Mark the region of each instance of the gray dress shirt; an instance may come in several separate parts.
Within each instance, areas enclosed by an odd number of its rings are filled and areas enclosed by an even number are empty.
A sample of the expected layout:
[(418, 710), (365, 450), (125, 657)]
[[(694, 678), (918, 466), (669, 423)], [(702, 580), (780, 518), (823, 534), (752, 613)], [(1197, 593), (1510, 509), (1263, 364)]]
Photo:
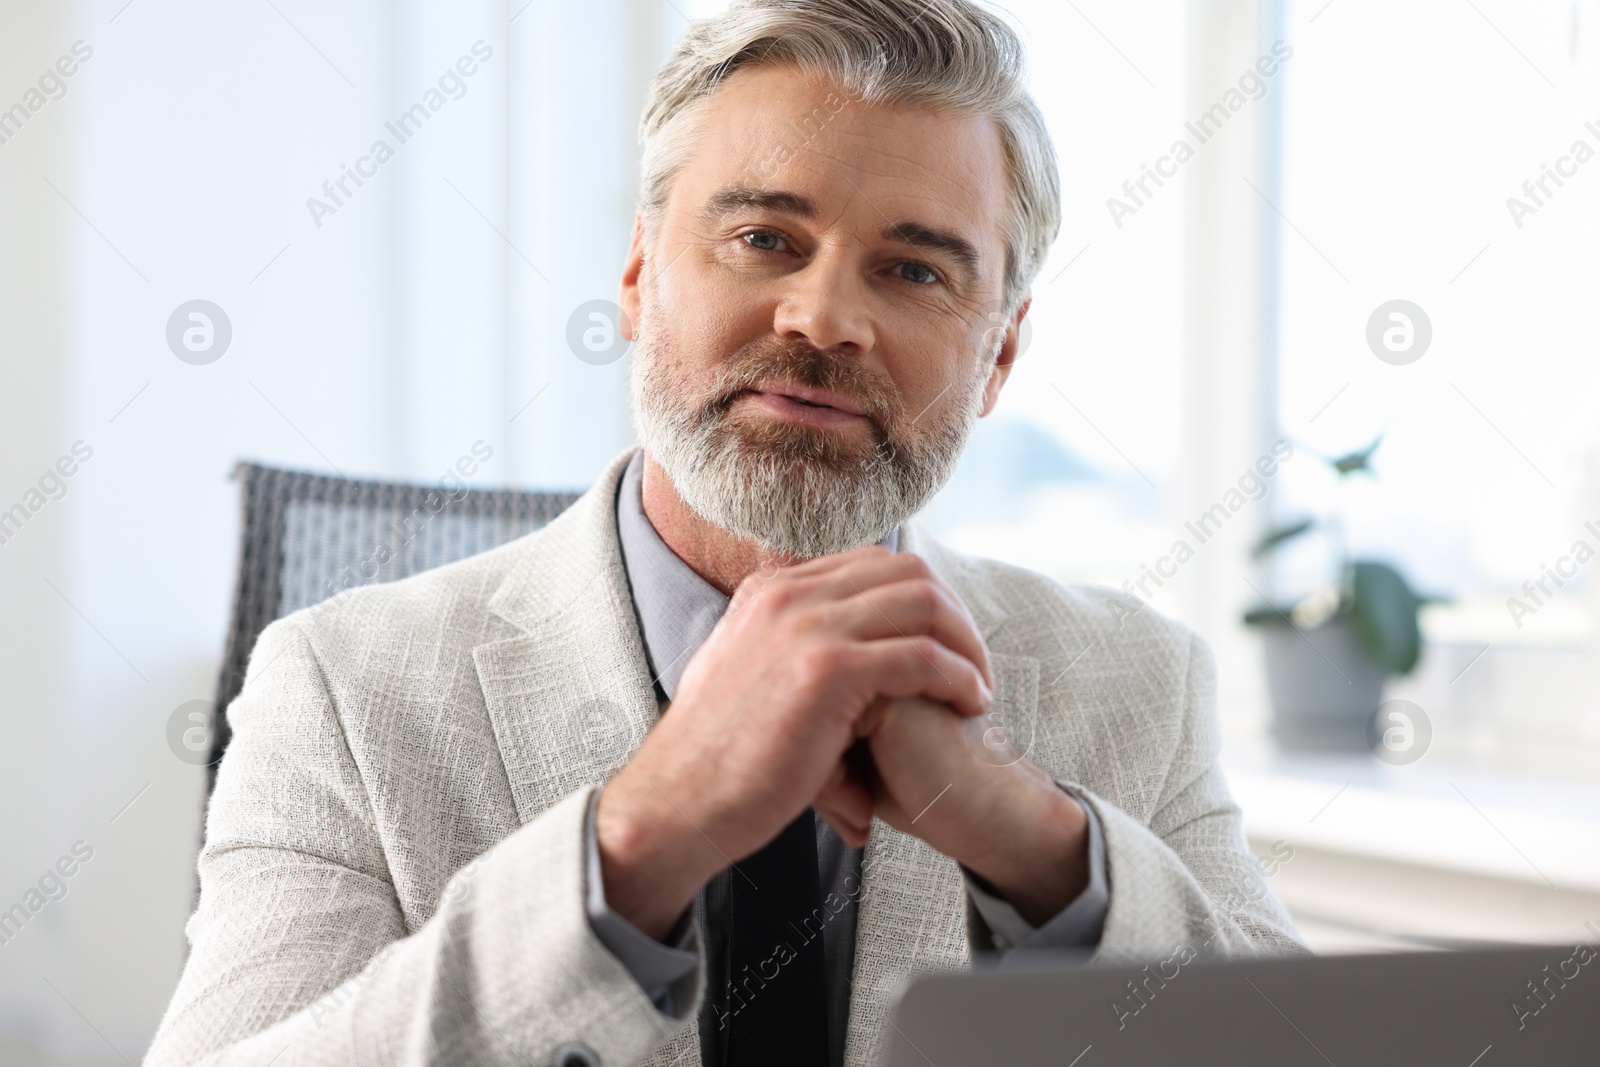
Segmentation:
[[(723, 615), (729, 599), (689, 567), (662, 540), (644, 513), (641, 492), (643, 451), (634, 454), (620, 482), (616, 510), (622, 554), (659, 702), (671, 700), (687, 663)], [(696, 898), (691, 921), (683, 922), (668, 944), (653, 939), (610, 909), (605, 899), (600, 860), (593, 824), (596, 792), (585, 827), (587, 858), (587, 917), (597, 937), (624, 964), (656, 1006), (671, 1015), (674, 1011), (670, 986), (694, 969), (699, 943), (726, 950), (729, 871), (717, 876)], [(1090, 884), (1076, 899), (1037, 929), (970, 872), (964, 872), (969, 896), (1000, 950), (1084, 948), (1098, 944), (1109, 900), (1103, 837), (1093, 808), (1083, 803), (1089, 824)], [(822, 930), (829, 1023), (829, 1063), (841, 1067), (848, 1016), (862, 850), (849, 847), (820, 816), (816, 821), (820, 885), (825, 899), (831, 891), (846, 904)], [(701, 1035), (707, 1067), (715, 1067), (711, 1044)], [(899, 542), (896, 531), (883, 542), (893, 551)]]

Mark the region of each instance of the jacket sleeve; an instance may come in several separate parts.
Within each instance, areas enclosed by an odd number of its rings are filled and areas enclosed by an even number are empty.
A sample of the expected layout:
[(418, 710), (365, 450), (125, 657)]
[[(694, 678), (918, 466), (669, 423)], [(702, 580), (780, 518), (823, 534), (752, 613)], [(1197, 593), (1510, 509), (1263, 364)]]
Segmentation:
[(179, 984), (144, 1063), (153, 1067), (235, 1064), (413, 1065), (551, 1063), (566, 1044), (585, 1044), (603, 1064), (634, 1064), (685, 1030), (699, 1008), (700, 965), (680, 982), (673, 1016), (657, 1010), (622, 964), (597, 939), (586, 917), (583, 830), (591, 786), (563, 799), (498, 843), (451, 882), (429, 921), (408, 932), (388, 870), (386, 848), (404, 848), (403, 842), (380, 842), (364, 787), (312, 647), (291, 617), (266, 629), (253, 654), (246, 685), (229, 712), (235, 732), (218, 777), (199, 861), (200, 900), (187, 928), (190, 952)]
[(1287, 912), (1271, 892), (1260, 865), (1247, 849), (1240, 810), (1232, 800), (1219, 761), (1221, 732), (1217, 721), (1214, 659), (1206, 643), (1190, 634), (1179, 734), (1159, 796), (1146, 824), (1106, 800), (1074, 785), (1100, 817), (1109, 868), (1110, 898), (1097, 958), (1114, 961), (1168, 956), (1180, 948), (1203, 955), (1306, 954)]

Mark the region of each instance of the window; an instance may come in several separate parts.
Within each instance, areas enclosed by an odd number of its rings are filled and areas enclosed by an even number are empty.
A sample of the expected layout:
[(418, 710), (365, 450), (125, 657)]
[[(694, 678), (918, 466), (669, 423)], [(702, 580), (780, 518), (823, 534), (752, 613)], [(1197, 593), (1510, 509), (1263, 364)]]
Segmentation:
[[(1458, 758), (1591, 769), (1600, 750), (1595, 643), (1600, 531), (1600, 426), (1593, 403), (1600, 383), (1596, 192), (1600, 190), (1600, 10), (1591, 0), (1453, 5), (1378, 5), (1310, 0), (1288, 9), (1296, 55), (1289, 74), (1283, 144), (1278, 420), (1307, 460), (1286, 466), (1280, 517), (1339, 514), (1351, 554), (1393, 561), (1421, 591), (1451, 598), (1425, 614), (1426, 660), (1402, 689), (1433, 717), (1436, 739)], [(1368, 318), (1393, 299), (1420, 307), (1432, 339), (1414, 363), (1387, 362), (1367, 344)], [(1324, 535), (1287, 552), (1274, 578), (1291, 598), (1327, 578), (1339, 553), (1335, 537)], [(1314, 459), (1358, 449), (1381, 436), (1372, 478), (1337, 479)], [(1385, 329), (1408, 328), (1382, 314)]]
[(1135, 214), (1112, 217), (1107, 199), (1132, 202), (1123, 187), (1166, 152), (1185, 120), (1185, 7), (1176, 1), (1136, 7), (1106, 3), (1060, 4), (1051, 0), (1014, 0), (1003, 5), (1028, 44), (1034, 92), (1058, 152), (1063, 186), (1063, 225), (1052, 254), (1035, 284), (1022, 355), (994, 413), (979, 423), (955, 477), (923, 516), (935, 533), (952, 546), (1021, 565), (1068, 580), (1091, 580), (1119, 586), (1170, 544), (1170, 490), (1179, 473), (1185, 188), (1182, 173), (1149, 190)]

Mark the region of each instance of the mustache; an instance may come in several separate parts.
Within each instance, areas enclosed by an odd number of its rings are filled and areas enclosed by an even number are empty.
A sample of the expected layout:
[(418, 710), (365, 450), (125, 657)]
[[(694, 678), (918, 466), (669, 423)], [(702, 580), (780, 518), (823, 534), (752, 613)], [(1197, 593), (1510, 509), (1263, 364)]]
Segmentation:
[(742, 394), (763, 383), (775, 381), (839, 393), (859, 405), (881, 431), (898, 424), (901, 406), (897, 392), (887, 383), (863, 367), (855, 358), (832, 350), (820, 349), (803, 341), (772, 337), (752, 342), (740, 348), (718, 375), (709, 392), (712, 398), (706, 409), (709, 414), (722, 414)]

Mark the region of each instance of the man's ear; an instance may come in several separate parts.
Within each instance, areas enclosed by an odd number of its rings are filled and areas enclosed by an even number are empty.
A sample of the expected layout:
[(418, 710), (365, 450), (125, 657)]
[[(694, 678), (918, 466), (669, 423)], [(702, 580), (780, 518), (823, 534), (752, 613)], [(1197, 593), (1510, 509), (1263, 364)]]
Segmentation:
[(1012, 318), (1006, 325), (1006, 333), (985, 386), (983, 406), (979, 415), (987, 416), (995, 409), (1002, 388), (1008, 378), (1015, 363), (1022, 353), (1020, 349), (1021, 326), (1031, 306), (1031, 290), (1024, 298)]
[(619, 289), (619, 303), (622, 313), (620, 329), (625, 340), (632, 342), (638, 339), (637, 326), (641, 308), (640, 281), (644, 263), (646, 230), (642, 212), (636, 212), (635, 225), (629, 249), (625, 261)]

